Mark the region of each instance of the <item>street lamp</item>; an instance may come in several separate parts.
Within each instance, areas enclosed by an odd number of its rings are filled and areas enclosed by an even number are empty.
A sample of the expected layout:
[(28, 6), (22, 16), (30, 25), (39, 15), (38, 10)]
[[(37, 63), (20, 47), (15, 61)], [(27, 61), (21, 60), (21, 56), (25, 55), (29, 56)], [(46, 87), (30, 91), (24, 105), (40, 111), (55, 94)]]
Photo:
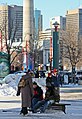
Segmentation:
[(59, 67), (59, 36), (58, 27), (59, 23), (57, 23), (57, 21), (54, 23), (53, 24), (55, 28), (55, 31), (53, 31), (53, 69), (57, 69), (58, 71)]
[(53, 24), (55, 28), (55, 32), (59, 31), (58, 30), (59, 23), (57, 21), (54, 23)]

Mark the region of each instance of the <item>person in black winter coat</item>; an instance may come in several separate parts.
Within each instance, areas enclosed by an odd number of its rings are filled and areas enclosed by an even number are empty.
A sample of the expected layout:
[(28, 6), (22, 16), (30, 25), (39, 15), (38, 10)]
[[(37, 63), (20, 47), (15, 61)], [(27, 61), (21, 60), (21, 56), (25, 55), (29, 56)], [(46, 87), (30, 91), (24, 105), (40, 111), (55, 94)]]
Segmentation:
[(46, 86), (51, 86), (52, 80), (52, 74), (50, 73), (48, 73), (48, 77), (46, 79)]
[(43, 89), (42, 91), (41, 87), (38, 86), (36, 82), (33, 82), (33, 87), (34, 95), (33, 95), (31, 108), (33, 109), (36, 103), (39, 101), (43, 100)]

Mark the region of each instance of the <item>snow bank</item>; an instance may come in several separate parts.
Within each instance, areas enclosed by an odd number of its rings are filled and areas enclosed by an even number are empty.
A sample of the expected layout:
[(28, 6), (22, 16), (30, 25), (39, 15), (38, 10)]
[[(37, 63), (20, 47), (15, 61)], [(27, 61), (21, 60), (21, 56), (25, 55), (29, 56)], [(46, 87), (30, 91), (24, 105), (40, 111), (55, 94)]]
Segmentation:
[[(23, 75), (25, 75), (25, 73), (18, 73), (16, 74), (10, 74), (5, 77), (2, 82), (2, 85), (0, 85), (0, 95), (6, 96), (10, 95), (8, 96), (16, 96), (18, 83)], [(42, 89), (45, 95), (46, 88), (45, 90), (46, 78), (33, 78), (32, 80), (37, 82), (37, 83)]]
[(5, 77), (2, 82), (2, 85), (0, 85), (0, 95), (8, 96), (9, 95), (13, 96), (16, 95), (18, 83), (23, 75), (25, 75), (25, 73), (19, 73), (17, 74), (10, 74)]

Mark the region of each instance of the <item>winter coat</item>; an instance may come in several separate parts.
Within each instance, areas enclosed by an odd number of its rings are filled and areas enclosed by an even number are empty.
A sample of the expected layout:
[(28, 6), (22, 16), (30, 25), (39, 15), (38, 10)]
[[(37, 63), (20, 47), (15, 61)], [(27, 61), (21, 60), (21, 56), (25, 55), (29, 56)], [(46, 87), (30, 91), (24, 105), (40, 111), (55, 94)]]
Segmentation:
[(31, 100), (33, 96), (33, 88), (32, 79), (29, 73), (25, 75), (24, 75), (21, 80), (24, 79), (26, 84), (24, 87), (21, 87), (21, 95), (22, 103), (22, 107), (30, 107), (31, 105)]
[(46, 101), (50, 100), (54, 100), (55, 102), (59, 102), (60, 100), (59, 88), (57, 87), (51, 86), (53, 87), (49, 86), (49, 88), (47, 85), (48, 90), (47, 88), (45, 95), (45, 100), (48, 100)]
[(59, 83), (58, 76), (56, 76), (52, 75), (52, 85), (56, 87), (59, 87)]
[(46, 86), (52, 86), (52, 77), (47, 77), (46, 80)]
[(47, 92), (46, 90), (45, 99), (48, 100), (54, 100), (55, 102), (59, 102), (60, 98), (59, 89), (59, 81), (57, 76), (53, 76), (51, 77), (47, 77), (46, 81), (46, 85), (48, 88)]
[(48, 90), (47, 88), (45, 95), (45, 100), (48, 100), (46, 101), (51, 100), (55, 100), (55, 97), (53, 87), (48, 87), (47, 85)]
[(42, 91), (41, 87), (37, 86), (38, 87), (34, 88), (34, 94), (33, 98), (38, 98), (40, 100), (44, 99), (43, 98), (43, 89)]
[(35, 76), (35, 78), (39, 78), (39, 73), (40, 72), (36, 71)]

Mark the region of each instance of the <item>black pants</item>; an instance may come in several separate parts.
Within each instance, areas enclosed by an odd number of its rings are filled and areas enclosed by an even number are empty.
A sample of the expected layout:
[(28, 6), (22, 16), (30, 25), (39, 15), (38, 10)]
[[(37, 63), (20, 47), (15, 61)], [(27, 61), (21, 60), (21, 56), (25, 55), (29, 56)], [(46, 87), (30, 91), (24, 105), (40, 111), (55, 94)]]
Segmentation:
[(24, 115), (28, 113), (27, 108), (28, 107), (22, 107), (21, 113), (25, 114)]

